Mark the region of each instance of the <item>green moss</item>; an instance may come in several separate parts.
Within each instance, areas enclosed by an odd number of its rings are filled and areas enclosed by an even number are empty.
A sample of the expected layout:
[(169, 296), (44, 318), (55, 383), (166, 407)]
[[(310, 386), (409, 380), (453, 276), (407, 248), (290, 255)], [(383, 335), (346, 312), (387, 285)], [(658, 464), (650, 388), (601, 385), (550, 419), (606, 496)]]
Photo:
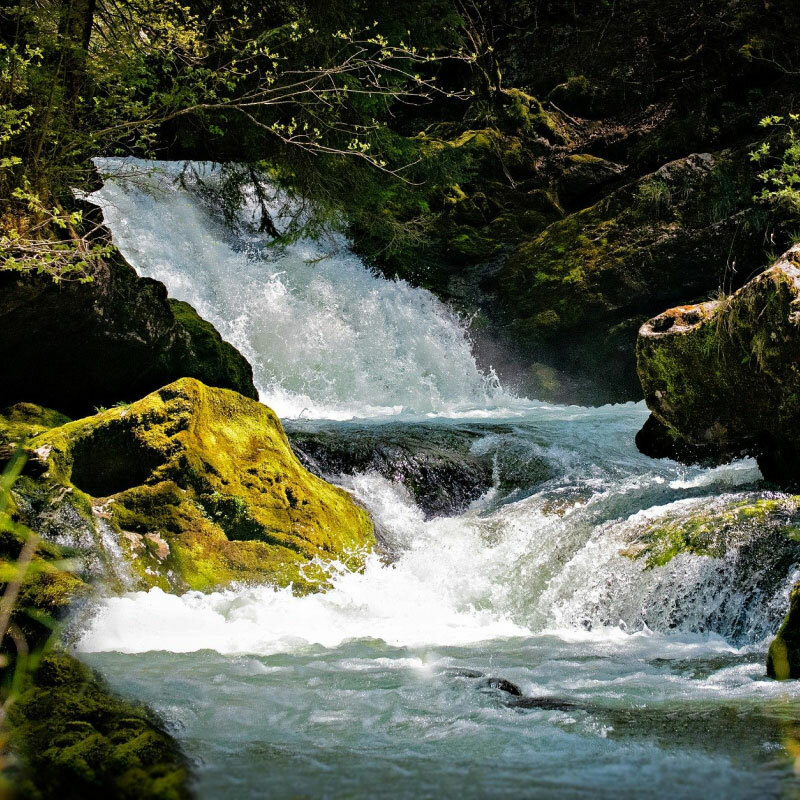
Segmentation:
[[(789, 255), (734, 294), (722, 300), (671, 309), (645, 324), (637, 344), (637, 367), (646, 399), (654, 415), (683, 442), (708, 449), (709, 455), (720, 459), (744, 452), (762, 455), (765, 441), (771, 443), (769, 450), (796, 447), (796, 421), (800, 412), (800, 386), (793, 356), (800, 343), (794, 310), (798, 292), (797, 268)], [(787, 451), (786, 464), (794, 457)]]
[(56, 411), (30, 403), (18, 403), (0, 412), (0, 447), (28, 439), (54, 427), (62, 425), (69, 421), (69, 418)]
[(790, 594), (790, 605), (789, 610), (776, 636), (770, 644), (767, 657), (767, 676), (780, 680), (800, 678), (800, 583), (796, 583)]
[(507, 101), (504, 111), (506, 116), (513, 126), (525, 134), (534, 134), (543, 136), (551, 142), (559, 144), (567, 144), (570, 140), (568, 129), (561, 116), (556, 112), (547, 112), (540, 101), (531, 95), (517, 88), (503, 89), (503, 94)]
[(324, 570), (311, 565), (314, 560), (350, 559), (356, 568), (375, 540), (369, 516), (343, 491), (307, 472), (295, 458), (277, 417), (270, 409), (228, 390), (214, 389), (188, 378), (176, 382), (125, 408), (112, 409), (40, 435), (29, 444), (46, 461), (49, 485), (65, 487), (78, 496), (86, 489), (94, 518), (98, 516), (107, 524), (131, 563), (136, 583), (145, 587), (209, 589), (235, 581), (269, 581), (281, 586), (293, 583), (308, 587), (324, 578)]
[(224, 340), (212, 324), (201, 318), (189, 303), (169, 298), (168, 303), (176, 321), (187, 333), (191, 344), (183, 369), (185, 375), (201, 377), (205, 383), (214, 386), (233, 387), (247, 398), (258, 399), (258, 394), (253, 383), (252, 367), (236, 349)]
[(648, 569), (665, 566), (676, 556), (683, 553), (713, 558), (723, 558), (730, 547), (740, 545), (749, 539), (755, 530), (763, 530), (765, 526), (777, 528), (790, 539), (797, 540), (800, 521), (800, 496), (772, 498), (749, 498), (736, 501), (722, 508), (709, 511), (693, 510), (689, 513), (667, 515), (645, 525), (628, 548), (622, 551), (622, 555), (638, 560), (643, 559)]
[(61, 652), (53, 652), (44, 656), (18, 701), (11, 706), (9, 714), (13, 747), (24, 757), (14, 784), (19, 798), (59, 797), (64, 799), (116, 798), (125, 799), (182, 800), (189, 797), (187, 765), (176, 744), (147, 709), (114, 696), (99, 677), (71, 656)]

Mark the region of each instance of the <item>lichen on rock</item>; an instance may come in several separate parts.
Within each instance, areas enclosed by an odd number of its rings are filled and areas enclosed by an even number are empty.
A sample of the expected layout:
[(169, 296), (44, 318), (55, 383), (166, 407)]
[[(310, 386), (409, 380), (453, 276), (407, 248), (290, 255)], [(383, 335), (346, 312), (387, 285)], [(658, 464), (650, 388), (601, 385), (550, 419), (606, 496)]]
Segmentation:
[[(119, 406), (53, 429), (30, 440), (27, 447), (42, 476), (29, 482), (20, 495), (38, 526), (37, 508), (52, 514), (52, 506), (68, 506), (80, 519), (91, 524), (97, 546), (114, 563), (119, 581), (127, 588), (159, 587), (166, 590), (209, 589), (240, 581), (257, 581), (311, 591), (326, 580), (325, 561), (344, 560), (356, 568), (375, 539), (370, 518), (346, 493), (307, 472), (294, 457), (277, 416), (269, 408), (229, 390), (211, 388), (189, 377), (177, 381), (128, 406)], [(36, 490), (50, 498), (34, 504)]]

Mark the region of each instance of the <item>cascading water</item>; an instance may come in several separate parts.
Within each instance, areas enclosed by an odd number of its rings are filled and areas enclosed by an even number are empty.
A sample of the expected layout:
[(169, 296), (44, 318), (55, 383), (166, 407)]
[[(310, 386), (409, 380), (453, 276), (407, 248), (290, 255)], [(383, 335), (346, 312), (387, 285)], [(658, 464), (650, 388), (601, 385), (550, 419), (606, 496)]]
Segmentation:
[[(157, 164), (131, 159), (98, 159), (98, 169), (118, 175), (90, 198), (101, 205), (118, 247), (140, 274), (164, 281), (173, 297), (189, 302), (250, 360), (261, 399), (284, 417), (344, 418), (402, 413), (440, 413), (509, 402), (492, 376), (483, 375), (475, 364), (463, 324), (429, 292), (377, 277), (335, 237), (321, 245), (306, 239), (275, 251), (263, 236), (236, 234), (218, 225), (200, 197), (176, 182), (183, 165)], [(206, 183), (214, 183), (215, 170), (198, 166)]]
[[(764, 500), (790, 502), (761, 488), (756, 464), (747, 461), (711, 470), (648, 459), (637, 452), (632, 439), (647, 415), (642, 404), (589, 409), (554, 406), (512, 398), (476, 367), (462, 323), (428, 293), (375, 276), (346, 250), (314, 264), (320, 248), (304, 241), (273, 255), (262, 238), (235, 236), (217, 224), (197, 196), (172, 182), (180, 167), (115, 160), (100, 168), (135, 174), (136, 181), (110, 180), (96, 196), (123, 252), (139, 271), (165, 281), (173, 295), (190, 301), (253, 361), (262, 398), (286, 416), (341, 420), (289, 425), (307, 437), (317, 430), (342, 441), (367, 425), (372, 440), (401, 440), (413, 418), (415, 442), (424, 418), (435, 442), (467, 441), (470, 455), (492, 464), (493, 484), (462, 513), (426, 518), (409, 486), (373, 471), (329, 474), (369, 508), (381, 532), (382, 554), (370, 557), (363, 572), (335, 571), (329, 592), (302, 597), (268, 587), (241, 587), (209, 594), (132, 593), (107, 599), (77, 647), (120, 689), (155, 705), (197, 760), (201, 796), (276, 797), (540, 796), (767, 797), (794, 791), (789, 750), (800, 689), (764, 679), (764, 644), (780, 622), (800, 558), (800, 544), (736, 511)], [(654, 565), (641, 555), (650, 542), (696, 524), (704, 516), (727, 526), (723, 548), (711, 533), (712, 555), (681, 553)], [(526, 701), (495, 688), (498, 676), (517, 684)]]

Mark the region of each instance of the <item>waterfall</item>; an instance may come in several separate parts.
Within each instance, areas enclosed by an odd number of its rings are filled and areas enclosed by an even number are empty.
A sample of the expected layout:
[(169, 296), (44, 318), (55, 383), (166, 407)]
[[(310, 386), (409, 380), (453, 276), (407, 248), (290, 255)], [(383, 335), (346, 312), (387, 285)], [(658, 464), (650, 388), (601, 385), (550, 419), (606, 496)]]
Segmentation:
[[(189, 302), (250, 360), (261, 399), (283, 417), (349, 418), (401, 414), (448, 414), (471, 408), (513, 404), (516, 400), (504, 393), (492, 373), (484, 374), (475, 363), (464, 322), (426, 290), (415, 288), (403, 281), (380, 278), (349, 251), (340, 236), (321, 243), (305, 240), (274, 249), (268, 236), (231, 231), (220, 224), (198, 193), (179, 180), (183, 164), (147, 162), (135, 159), (97, 159), (99, 171), (113, 176), (88, 199), (100, 205), (117, 246), (140, 274), (165, 282), (171, 296)], [(213, 166), (195, 165), (205, 184), (212, 184), (218, 175)]]

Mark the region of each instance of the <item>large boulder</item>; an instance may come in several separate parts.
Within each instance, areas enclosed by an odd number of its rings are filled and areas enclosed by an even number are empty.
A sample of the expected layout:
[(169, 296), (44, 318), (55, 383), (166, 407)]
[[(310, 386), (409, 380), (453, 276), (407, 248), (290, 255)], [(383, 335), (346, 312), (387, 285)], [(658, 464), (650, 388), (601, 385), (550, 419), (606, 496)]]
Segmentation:
[(331, 429), (329, 425), (316, 423), (296, 423), (287, 429), (291, 444), (303, 464), (316, 474), (328, 477), (374, 472), (395, 483), (403, 485), (427, 517), (448, 516), (462, 512), (493, 487), (497, 498), (503, 498), (516, 490), (526, 490), (553, 477), (553, 468), (539, 453), (515, 436), (513, 426), (501, 424), (490, 425), (452, 424), (444, 428), (439, 424), (418, 423), (403, 425), (400, 430), (393, 422), (386, 425), (349, 423)]
[(754, 455), (766, 478), (789, 484), (800, 482), (800, 289), (800, 245), (794, 246), (771, 267), (728, 298), (673, 308), (646, 322), (640, 329), (637, 346), (638, 373), (653, 420), (636, 440), (642, 451), (655, 456), (671, 455), (688, 461), (703, 460), (721, 462), (740, 455)]
[(91, 282), (65, 281), (56, 284), (49, 276), (0, 270), (0, 407), (22, 401), (39, 403), (74, 416), (90, 413), (96, 408), (137, 398), (182, 376), (195, 377), (210, 385), (233, 389), (249, 397), (257, 398), (250, 365), (235, 348), (223, 341), (211, 324), (201, 319), (189, 304), (169, 300), (163, 283), (139, 276), (117, 253), (93, 269)]
[(128, 406), (119, 406), (41, 433), (28, 442), (28, 473), (14, 490), (21, 519), (29, 526), (77, 552), (101, 548), (102, 561), (111, 562), (111, 574), (102, 574), (128, 589), (159, 587), (168, 591), (215, 588), (237, 581), (265, 582), (305, 590), (317, 588), (329, 576), (325, 565), (338, 560), (356, 568), (375, 540), (370, 516), (344, 491), (307, 472), (293, 454), (277, 416), (268, 408), (229, 390), (213, 388), (185, 377)]

